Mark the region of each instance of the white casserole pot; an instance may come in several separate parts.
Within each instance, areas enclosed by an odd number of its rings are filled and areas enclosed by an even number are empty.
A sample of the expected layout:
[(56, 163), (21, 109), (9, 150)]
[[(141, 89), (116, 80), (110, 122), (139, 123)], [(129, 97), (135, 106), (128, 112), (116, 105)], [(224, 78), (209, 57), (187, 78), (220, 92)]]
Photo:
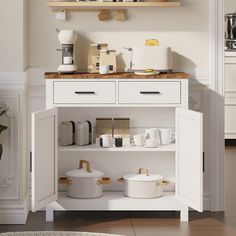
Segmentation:
[[(79, 169), (71, 170), (66, 173), (66, 177), (63, 177), (59, 178), (59, 183), (68, 185), (67, 186), (67, 195), (68, 197), (85, 199), (96, 198), (101, 197), (103, 194), (103, 184), (110, 184), (112, 180), (108, 177), (104, 177), (104, 173), (101, 172), (96, 170), (91, 170), (90, 168), (90, 164), (89, 162), (84, 160), (80, 160), (80, 162)], [(84, 167), (84, 163), (86, 166), (85, 170)]]
[(163, 176), (159, 175), (153, 175), (149, 174), (148, 170), (144, 168), (140, 168), (138, 174), (134, 174), (126, 175), (122, 178), (118, 180), (122, 182), (123, 182), (124, 188), (124, 192), (125, 196), (132, 198), (156, 198), (161, 197), (163, 193), (162, 186), (167, 184), (167, 181), (163, 181)]

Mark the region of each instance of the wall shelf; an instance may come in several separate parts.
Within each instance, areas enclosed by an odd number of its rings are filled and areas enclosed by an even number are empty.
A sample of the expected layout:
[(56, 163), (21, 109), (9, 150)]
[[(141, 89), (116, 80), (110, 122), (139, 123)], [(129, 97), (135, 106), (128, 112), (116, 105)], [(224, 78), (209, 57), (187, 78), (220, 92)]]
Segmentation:
[(56, 18), (60, 20), (66, 20), (66, 12), (76, 12), (80, 11), (84, 12), (97, 12), (98, 10), (99, 14), (98, 17), (99, 21), (106, 21), (111, 20), (111, 16), (110, 11), (115, 11), (115, 19), (118, 21), (125, 21), (127, 18), (127, 13), (128, 9), (133, 8), (139, 8), (143, 7), (147, 8), (156, 7), (177, 7), (181, 6), (181, 1), (175, 0), (171, 1), (167, 1), (151, 2), (95, 2), (97, 1), (89, 2), (70, 2), (54, 1), (50, 1), (49, 0), (48, 5), (52, 10), (53, 12), (57, 13), (57, 14)]
[(69, 10), (75, 11), (73, 10), (78, 10), (107, 9), (124, 9), (131, 8), (136, 7), (134, 8), (147, 7), (177, 7), (181, 6), (181, 2), (180, 1), (176, 1), (156, 2), (69, 2), (49, 1), (48, 4), (49, 7), (55, 10)]

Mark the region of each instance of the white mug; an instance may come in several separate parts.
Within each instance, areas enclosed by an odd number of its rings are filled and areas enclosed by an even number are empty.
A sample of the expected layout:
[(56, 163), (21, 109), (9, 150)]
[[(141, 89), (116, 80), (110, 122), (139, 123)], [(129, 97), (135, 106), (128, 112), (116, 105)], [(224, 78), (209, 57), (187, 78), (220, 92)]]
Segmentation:
[(145, 130), (145, 137), (148, 139), (158, 139), (158, 129), (156, 128), (149, 128)]
[(145, 147), (151, 147), (149, 148), (153, 147), (152, 148), (160, 146), (160, 140), (158, 139), (146, 139), (146, 142)]
[(102, 74), (109, 74), (109, 66), (107, 65), (102, 65), (104, 66), (100, 66), (99, 69), (99, 73)]
[(138, 134), (133, 136), (134, 144), (137, 146), (143, 146), (145, 143), (145, 135), (143, 134)]
[(130, 137), (123, 137), (123, 147), (129, 147), (131, 143), (130, 142)]
[(169, 145), (174, 139), (174, 137), (172, 137), (172, 132), (171, 128), (160, 128), (159, 130), (160, 134), (160, 138), (162, 146), (163, 145)]
[(100, 138), (100, 147), (104, 147), (105, 148), (113, 146), (112, 145), (112, 139), (111, 135), (101, 135)]

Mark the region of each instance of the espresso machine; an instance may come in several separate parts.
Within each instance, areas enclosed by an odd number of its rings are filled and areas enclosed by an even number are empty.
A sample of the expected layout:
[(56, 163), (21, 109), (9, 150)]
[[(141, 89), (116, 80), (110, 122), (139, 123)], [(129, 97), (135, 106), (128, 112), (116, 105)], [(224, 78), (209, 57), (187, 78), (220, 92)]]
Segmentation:
[(225, 30), (225, 44), (226, 50), (236, 50), (236, 13), (232, 13), (230, 14), (226, 14), (225, 17), (225, 21), (226, 25)]
[(74, 48), (77, 38), (78, 37), (76, 32), (72, 30), (60, 30), (62, 31), (57, 30), (58, 34), (58, 39), (62, 47), (63, 48), (57, 50), (62, 52), (62, 63), (58, 68), (58, 72), (61, 73), (72, 73), (77, 71), (77, 67), (74, 60), (75, 56), (74, 57), (75, 52)]

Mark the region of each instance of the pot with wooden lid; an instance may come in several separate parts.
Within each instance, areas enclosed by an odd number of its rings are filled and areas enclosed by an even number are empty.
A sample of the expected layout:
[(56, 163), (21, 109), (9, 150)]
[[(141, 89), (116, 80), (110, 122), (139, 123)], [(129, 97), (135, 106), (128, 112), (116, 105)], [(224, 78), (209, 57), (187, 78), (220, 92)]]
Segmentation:
[(68, 185), (67, 186), (67, 196), (73, 198), (87, 199), (98, 198), (102, 196), (103, 194), (103, 185), (106, 184), (110, 184), (112, 180), (108, 177), (104, 177), (104, 173), (101, 172), (96, 170), (92, 170), (90, 167), (90, 162), (89, 162), (85, 160), (80, 160), (78, 169), (71, 170), (66, 173), (66, 177), (60, 177), (59, 179), (59, 183)]
[(132, 174), (126, 175), (122, 178), (117, 181), (123, 182), (124, 188), (124, 195), (131, 198), (157, 198), (162, 196), (163, 195), (163, 191), (162, 186), (166, 185), (170, 182), (166, 181), (163, 181), (163, 176), (161, 175), (153, 175), (149, 173), (148, 169), (142, 168), (140, 168), (137, 174)]

